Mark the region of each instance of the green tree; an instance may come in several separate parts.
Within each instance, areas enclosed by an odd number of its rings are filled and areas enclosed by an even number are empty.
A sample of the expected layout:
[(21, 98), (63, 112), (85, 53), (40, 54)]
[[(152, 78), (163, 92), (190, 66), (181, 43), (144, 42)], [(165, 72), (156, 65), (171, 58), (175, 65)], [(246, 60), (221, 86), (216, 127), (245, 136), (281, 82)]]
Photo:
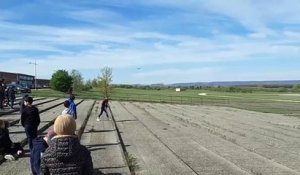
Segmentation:
[(89, 79), (85, 82), (83, 90), (87, 90), (92, 89), (92, 80)]
[(93, 87), (92, 86), (92, 80), (88, 79), (85, 84), (85, 86)]
[(57, 70), (52, 76), (50, 83), (51, 88), (55, 90), (57, 90), (63, 92), (67, 92), (68, 90), (72, 85), (72, 78), (68, 73), (66, 70)]
[(73, 90), (76, 91), (82, 91), (85, 87), (84, 88), (84, 83), (83, 78), (81, 74), (78, 70), (72, 70), (70, 74), (72, 78), (73, 82)]
[(112, 84), (111, 86), (112, 80), (112, 68), (108, 67), (105, 67), (101, 69), (102, 76), (98, 77), (99, 80), (100, 90), (103, 96), (108, 97), (111, 95), (112, 91)]
[(99, 86), (98, 79), (94, 78), (92, 81), (92, 87), (98, 87)]

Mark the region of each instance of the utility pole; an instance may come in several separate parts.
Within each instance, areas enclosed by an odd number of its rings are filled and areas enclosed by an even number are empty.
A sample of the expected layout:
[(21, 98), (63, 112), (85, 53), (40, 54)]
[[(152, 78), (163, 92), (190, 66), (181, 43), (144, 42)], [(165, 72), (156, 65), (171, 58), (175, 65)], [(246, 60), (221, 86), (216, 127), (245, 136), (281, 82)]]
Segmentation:
[(35, 76), (34, 80), (35, 78), (35, 83), (34, 81), (35, 85), (35, 90), (37, 90), (37, 74), (36, 67), (37, 65), (36, 60), (33, 62), (29, 62), (29, 64), (33, 64), (34, 66)]

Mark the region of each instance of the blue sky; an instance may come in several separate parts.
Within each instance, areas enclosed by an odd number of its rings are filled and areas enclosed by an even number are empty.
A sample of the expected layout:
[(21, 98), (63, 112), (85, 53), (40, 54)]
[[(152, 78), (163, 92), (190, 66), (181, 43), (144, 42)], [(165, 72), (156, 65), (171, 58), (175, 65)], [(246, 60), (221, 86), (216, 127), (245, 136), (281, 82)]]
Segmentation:
[(36, 60), (38, 64), (37, 68), (38, 78), (50, 78), (54, 71), (60, 69), (70, 70), (75, 69), (79, 70), (86, 80), (97, 77), (100, 73), (100, 69), (106, 66), (113, 67), (113, 83), (140, 83), (144, 84), (165, 83), (222, 81), (273, 80), (285, 80), (300, 79), (300, 2), (296, 0), (270, 0), (266, 1), (256, 0), (183, 0), (91, 0), (87, 1), (77, 0), (1, 0), (0, 5), (0, 71), (18, 72), (29, 74), (34, 74), (34, 66), (27, 63)]

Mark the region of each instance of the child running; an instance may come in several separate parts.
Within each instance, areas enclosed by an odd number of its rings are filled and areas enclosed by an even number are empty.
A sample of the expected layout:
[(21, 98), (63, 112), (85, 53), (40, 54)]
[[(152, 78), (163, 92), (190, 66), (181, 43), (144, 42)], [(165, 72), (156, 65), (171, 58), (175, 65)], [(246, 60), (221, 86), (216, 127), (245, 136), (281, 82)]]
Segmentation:
[(107, 118), (109, 118), (109, 116), (107, 112), (108, 103), (108, 99), (106, 96), (102, 102), (101, 107), (101, 111), (97, 118), (97, 121), (100, 121), (100, 118), (104, 111), (106, 114)]

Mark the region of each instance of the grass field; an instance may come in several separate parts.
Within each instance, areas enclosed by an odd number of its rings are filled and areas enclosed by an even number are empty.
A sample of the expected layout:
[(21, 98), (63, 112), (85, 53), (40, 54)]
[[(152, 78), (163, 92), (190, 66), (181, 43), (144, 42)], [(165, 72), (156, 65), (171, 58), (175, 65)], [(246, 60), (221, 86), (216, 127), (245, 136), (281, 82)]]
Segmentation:
[[(115, 88), (111, 96), (111, 100), (128, 101), (138, 101), (153, 102), (170, 103), (193, 104), (206, 105), (225, 106), (268, 113), (276, 113), (289, 115), (296, 116), (300, 116), (300, 95), (296, 94), (292, 94), (272, 92), (264, 92), (242, 93), (237, 93), (221, 92), (205, 90), (186, 90), (181, 92), (177, 92), (173, 89), (152, 90), (134, 89), (119, 88)], [(59, 97), (66, 98), (69, 96), (64, 93), (48, 89), (34, 91), (33, 89), (32, 96), (51, 97)], [(85, 91), (78, 93), (75, 92), (77, 98), (90, 99), (102, 99), (99, 89), (94, 88), (88, 91)], [(199, 93), (206, 93), (206, 95), (199, 95)]]

